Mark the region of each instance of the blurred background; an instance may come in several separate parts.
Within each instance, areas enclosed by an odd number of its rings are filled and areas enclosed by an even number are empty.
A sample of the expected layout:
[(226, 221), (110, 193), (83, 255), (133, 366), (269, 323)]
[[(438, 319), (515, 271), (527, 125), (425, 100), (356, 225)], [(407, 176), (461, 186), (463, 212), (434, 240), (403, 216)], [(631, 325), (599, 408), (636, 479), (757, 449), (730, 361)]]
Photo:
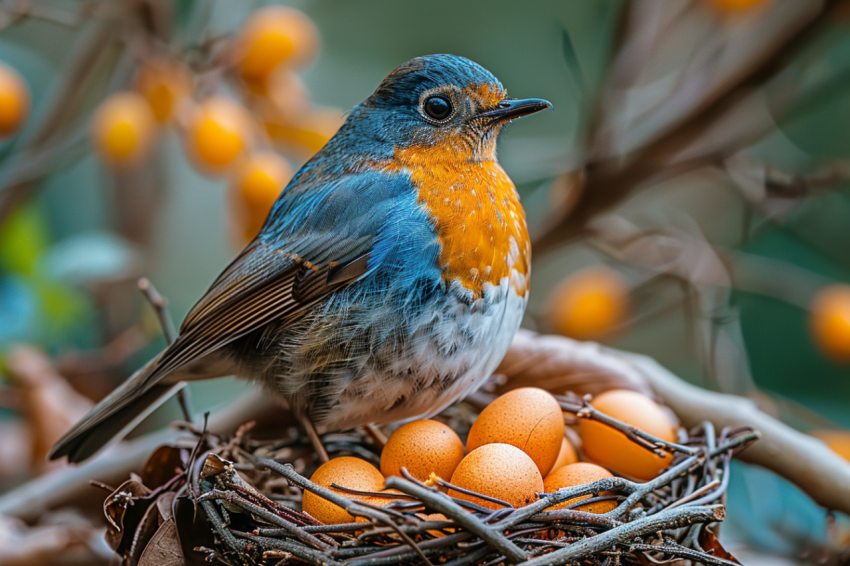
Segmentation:
[[(66, 427), (165, 344), (155, 311), (137, 287), (140, 276), (154, 283), (178, 323), (222, 268), (256, 233), (274, 199), (292, 175), (337, 130), (347, 109), (364, 99), (390, 70), (414, 56), (444, 52), (467, 56), (495, 73), (513, 96), (547, 98), (556, 111), (516, 122), (500, 140), (499, 159), (520, 189), (534, 240), (533, 283), (525, 326), (650, 355), (683, 378), (710, 389), (752, 397), (766, 411), (850, 457), (850, 342), (850, 6), (842, 0), (592, 0), (517, 2), (407, 2), (312, 0), (277, 5), (233, 0), (0, 1), (0, 384), (0, 494), (45, 471), (44, 453)], [(837, 521), (792, 486), (765, 471), (738, 465), (730, 489), (724, 537), (743, 553), (772, 564), (834, 561), (849, 541)], [(246, 387), (230, 378), (189, 387), (196, 409), (220, 408)], [(181, 414), (171, 400), (135, 434), (161, 427)]]

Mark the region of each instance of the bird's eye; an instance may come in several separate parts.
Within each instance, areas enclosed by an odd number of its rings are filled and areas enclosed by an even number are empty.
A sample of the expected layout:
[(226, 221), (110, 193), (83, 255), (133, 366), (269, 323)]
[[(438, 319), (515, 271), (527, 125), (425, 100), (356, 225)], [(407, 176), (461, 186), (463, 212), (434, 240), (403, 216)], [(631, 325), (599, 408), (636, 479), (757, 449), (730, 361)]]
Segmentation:
[(423, 108), (427, 116), (437, 121), (442, 121), (448, 118), (452, 113), (453, 108), (449, 99), (444, 96), (431, 96), (424, 101)]

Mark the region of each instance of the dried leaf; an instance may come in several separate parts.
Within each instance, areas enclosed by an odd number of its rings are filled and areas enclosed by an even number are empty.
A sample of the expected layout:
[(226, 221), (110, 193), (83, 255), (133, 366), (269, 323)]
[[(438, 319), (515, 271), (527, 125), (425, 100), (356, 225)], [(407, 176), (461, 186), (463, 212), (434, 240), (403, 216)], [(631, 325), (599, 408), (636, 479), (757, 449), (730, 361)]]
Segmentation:
[(202, 547), (215, 548), (215, 540), (212, 527), (205, 515), (198, 507), (197, 512), (193, 502), (184, 497), (176, 499), (175, 512), (173, 521), (177, 528), (177, 533), (185, 562), (188, 566), (208, 566), (203, 553), (197, 552), (195, 548)]
[(173, 503), (177, 493), (169, 491), (164, 493), (157, 498), (156, 505), (163, 520), (166, 521), (173, 519)]
[(146, 462), (141, 473), (142, 483), (152, 489), (158, 488), (166, 483), (184, 470), (189, 458), (189, 453), (187, 450), (168, 445), (164, 445), (157, 448), (150, 456)]
[(149, 505), (134, 532), (128, 549), (124, 555), (127, 566), (136, 566), (143, 552), (152, 538), (159, 528), (161, 516), (157, 505)]
[(138, 563), (139, 566), (185, 566), (186, 564), (181, 547), (181, 543), (178, 535), (177, 528), (173, 520), (169, 519), (164, 522), (155, 533), (145, 548)]
[(540, 387), (560, 396), (570, 391), (580, 395), (589, 394), (595, 395), (609, 389), (630, 389), (653, 397), (653, 392), (641, 374), (630, 364), (605, 351), (598, 343), (580, 342), (559, 336), (538, 335), (532, 332), (520, 330), (516, 335), (506, 355), (496, 372), (506, 377), (506, 383), (500, 388), (499, 393), (525, 386)]
[(107, 497), (103, 505), (104, 514), (109, 522), (105, 539), (111, 548), (122, 555), (126, 552), (133, 539), (136, 529), (143, 518), (148, 508), (153, 502), (151, 496), (151, 490), (139, 482), (131, 479), (126, 481)]
[(705, 551), (710, 553), (716, 557), (731, 561), (737, 564), (742, 564), (738, 560), (723, 547), (716, 536), (707, 528), (703, 528), (700, 533), (699, 542), (701, 548)]

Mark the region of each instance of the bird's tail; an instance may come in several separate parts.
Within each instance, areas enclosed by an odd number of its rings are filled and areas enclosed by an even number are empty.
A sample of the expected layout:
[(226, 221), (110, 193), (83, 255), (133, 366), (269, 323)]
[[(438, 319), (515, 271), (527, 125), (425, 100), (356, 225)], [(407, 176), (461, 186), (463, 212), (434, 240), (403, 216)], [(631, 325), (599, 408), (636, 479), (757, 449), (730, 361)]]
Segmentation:
[(48, 459), (54, 460), (66, 455), (70, 463), (78, 463), (88, 458), (106, 446), (118, 441), (173, 394), (185, 385), (184, 383), (150, 383), (149, 377), (157, 369), (158, 358), (154, 358), (100, 402), (53, 446), (48, 454)]

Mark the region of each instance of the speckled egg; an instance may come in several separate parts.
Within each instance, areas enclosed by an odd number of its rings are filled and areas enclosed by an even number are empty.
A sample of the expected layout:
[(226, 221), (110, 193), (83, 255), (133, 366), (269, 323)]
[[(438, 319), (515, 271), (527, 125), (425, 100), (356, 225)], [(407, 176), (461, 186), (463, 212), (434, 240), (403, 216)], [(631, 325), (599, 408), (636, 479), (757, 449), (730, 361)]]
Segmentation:
[[(672, 456), (660, 457), (634, 443), (621, 433), (614, 429), (598, 422), (582, 418), (579, 422), (583, 453), (591, 460), (621, 475), (632, 477), (644, 481), (652, 479), (671, 463)], [(676, 438), (675, 427), (663, 409), (651, 399), (637, 392), (626, 390), (611, 390), (599, 395), (592, 400), (591, 404), (598, 410), (614, 418), (668, 442), (674, 442)]]
[[(613, 477), (609, 471), (595, 464), (578, 462), (557, 469), (548, 475), (544, 480), (544, 490), (547, 494), (555, 492), (562, 488), (588, 484), (598, 480)], [(605, 513), (617, 507), (617, 500), (607, 500), (578, 506), (573, 510), (595, 513)], [(549, 510), (564, 509), (577, 502), (592, 497), (588, 495), (571, 499), (549, 508)], [(612, 492), (602, 492), (607, 495)]]
[[(495, 443), (482, 446), (470, 452), (459, 464), (451, 479), (451, 483), (455, 486), (510, 503), (514, 507), (521, 507), (536, 500), (536, 494), (543, 491), (543, 479), (535, 462), (523, 451), (509, 444)], [(451, 489), (447, 495), (494, 510), (504, 508), (501, 505)]]
[[(384, 490), (384, 479), (379, 470), (369, 463), (358, 458), (350, 457), (339, 457), (329, 461), (319, 467), (310, 479), (314, 483), (320, 486), (325, 487), (349, 499), (366, 499), (344, 491), (332, 488), (330, 484), (336, 484), (343, 487), (360, 491), (378, 492)], [(303, 495), (302, 507), (303, 511), (325, 524), (340, 524), (354, 522), (354, 517), (342, 508), (309, 491), (305, 491)]]
[(551, 394), (539, 388), (526, 387), (513, 390), (499, 397), (483, 410), (471, 427), (467, 442), (467, 452), (471, 452), (484, 445), (496, 443), (510, 444), (525, 452), (535, 462), (541, 475), (546, 475), (552, 468), (559, 454), (564, 436), (564, 419), (559, 404)]
[(562, 441), (560, 450), (555, 462), (552, 467), (550, 474), (556, 470), (564, 466), (575, 463), (579, 460), (575, 449), (571, 443), (565, 436)]
[(381, 471), (385, 477), (394, 476), (401, 476), (401, 468), (405, 467), (412, 476), (422, 481), (428, 480), (432, 473), (447, 481), (451, 478), (456, 468), (464, 456), (464, 446), (458, 435), (449, 427), (442, 423), (432, 420), (420, 420), (405, 424), (392, 433), (382, 452), (380, 461)]

